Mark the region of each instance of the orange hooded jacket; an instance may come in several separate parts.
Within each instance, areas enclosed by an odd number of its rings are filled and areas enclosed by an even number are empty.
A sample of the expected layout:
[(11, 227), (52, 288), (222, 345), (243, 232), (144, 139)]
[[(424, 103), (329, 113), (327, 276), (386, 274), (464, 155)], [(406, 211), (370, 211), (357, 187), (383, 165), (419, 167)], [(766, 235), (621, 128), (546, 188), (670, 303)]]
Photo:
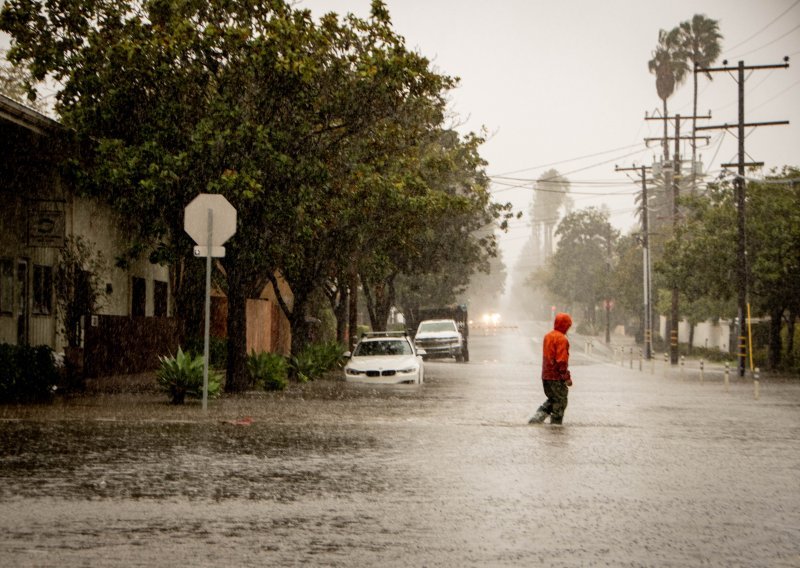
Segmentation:
[(565, 313), (559, 313), (555, 315), (554, 329), (545, 335), (543, 345), (542, 380), (570, 380), (571, 376), (568, 369), (569, 357), (569, 341), (565, 334), (572, 325), (571, 317)]

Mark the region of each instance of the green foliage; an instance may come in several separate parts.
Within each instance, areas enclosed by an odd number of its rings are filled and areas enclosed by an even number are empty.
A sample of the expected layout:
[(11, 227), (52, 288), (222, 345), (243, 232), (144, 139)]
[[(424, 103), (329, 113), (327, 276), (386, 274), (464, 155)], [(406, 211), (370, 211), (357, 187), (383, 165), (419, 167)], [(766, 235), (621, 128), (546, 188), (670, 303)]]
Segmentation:
[[(203, 392), (203, 378), (204, 362), (203, 357), (185, 353), (179, 347), (176, 356), (160, 356), (161, 366), (157, 373), (157, 381), (158, 387), (169, 395), (172, 404), (183, 404), (187, 396), (198, 398), (202, 398)], [(222, 383), (220, 374), (209, 367), (208, 374), (208, 398), (218, 397)]]
[(675, 88), (683, 82), (689, 72), (689, 67), (687, 63), (687, 53), (682, 42), (681, 29), (677, 27), (669, 31), (659, 29), (658, 44), (652, 54), (652, 58), (648, 63), (648, 70), (656, 76), (657, 95), (665, 102), (674, 92)]
[[(11, 36), (10, 59), (28, 68), (36, 79), (53, 78), (59, 84), (58, 109), (65, 123), (81, 142), (83, 160), (73, 164), (77, 190), (107, 200), (126, 220), (130, 257), (161, 246), (152, 260), (171, 263), (192, 262), (190, 241), (183, 231), (183, 208), (199, 191), (223, 194), (238, 211), (238, 228), (222, 259), (229, 310), (228, 390), (246, 388), (246, 336), (243, 305), (279, 272), (289, 285), (293, 302), (277, 299), (293, 328), (293, 346), (299, 349), (307, 339), (304, 316), (315, 291), (354, 268), (365, 277), (362, 284), (373, 288), (378, 320), (391, 306), (393, 279), (397, 273), (445, 272), (448, 262), (461, 262), (460, 286), (496, 247), (493, 234), (474, 236), (476, 230), (500, 218), (503, 208), (492, 201), (478, 148), (484, 139), (470, 134), (463, 137), (447, 127), (447, 92), (458, 84), (455, 78), (436, 72), (427, 58), (406, 47), (404, 38), (394, 31), (384, 3), (375, 0), (369, 18), (330, 14), (318, 20), (289, 1), (211, 0), (203, 2), (107, 2), (42, 0), (37, 2), (5, 2), (0, 28)], [(186, 293), (186, 278), (176, 278), (176, 296)], [(179, 297), (176, 306), (191, 305)]]
[(597, 304), (606, 299), (613, 299), (611, 284), (611, 277), (617, 264), (616, 245), (620, 233), (609, 224), (607, 212), (592, 207), (571, 213), (564, 218), (556, 230), (556, 235), (559, 239), (558, 250), (549, 258), (547, 268), (541, 272), (542, 280), (549, 291), (568, 305), (586, 307), (587, 320), (594, 322), (594, 309)]
[[(736, 273), (738, 268), (735, 187), (729, 180), (710, 185), (705, 195), (682, 200), (685, 211), (685, 222), (678, 234), (666, 243), (664, 257), (655, 267), (666, 286), (676, 285), (682, 292), (690, 321), (697, 321), (704, 315), (721, 315), (733, 318), (736, 314)], [(800, 209), (800, 185), (794, 182), (800, 173), (797, 169), (788, 167), (760, 182), (747, 182), (746, 242), (748, 290), (754, 318), (767, 315), (774, 319), (787, 311), (797, 313), (800, 306)], [(779, 366), (781, 359), (780, 341), (770, 344), (769, 366)]]
[[(211, 336), (209, 338), (209, 346), (210, 366), (220, 369), (225, 369), (227, 362), (227, 343), (225, 339)], [(186, 342), (186, 352), (191, 354), (196, 357), (202, 357), (204, 353), (204, 337), (191, 337)]]
[(0, 344), (0, 403), (16, 403), (43, 402), (51, 399), (58, 379), (58, 375), (54, 363), (52, 349), (47, 346), (19, 346), (7, 344)]
[(343, 352), (342, 346), (334, 342), (310, 344), (297, 354), (290, 358), (289, 363), (293, 376), (302, 382), (319, 379), (326, 373), (333, 370), (341, 367), (343, 362), (342, 358)]
[(284, 390), (288, 383), (288, 374), (289, 368), (288, 363), (285, 357), (277, 353), (263, 352), (258, 353), (252, 352), (248, 358), (247, 364), (252, 383), (257, 386), (269, 391)]
[(97, 311), (102, 306), (106, 296), (104, 285), (108, 267), (103, 255), (95, 249), (94, 244), (80, 236), (72, 235), (66, 238), (64, 246), (59, 252), (59, 259), (54, 276), (55, 297), (58, 306), (61, 331), (70, 347), (79, 347), (81, 338), (81, 318)]
[(7, 50), (0, 50), (0, 93), (17, 102), (47, 115), (48, 109), (46, 103), (41, 99), (37, 98), (36, 88), (36, 81), (32, 78), (28, 69), (22, 66), (16, 66), (7, 59)]

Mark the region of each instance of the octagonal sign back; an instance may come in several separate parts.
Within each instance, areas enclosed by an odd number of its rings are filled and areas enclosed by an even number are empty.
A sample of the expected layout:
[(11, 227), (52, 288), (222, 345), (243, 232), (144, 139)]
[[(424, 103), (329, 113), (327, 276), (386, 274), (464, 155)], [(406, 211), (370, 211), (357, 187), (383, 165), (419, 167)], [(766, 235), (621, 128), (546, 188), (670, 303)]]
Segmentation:
[[(185, 208), (184, 229), (198, 245), (207, 246), (220, 246), (236, 233), (237, 214), (236, 210), (222, 194), (198, 194)], [(212, 221), (211, 242), (208, 242), (209, 209), (212, 215)]]

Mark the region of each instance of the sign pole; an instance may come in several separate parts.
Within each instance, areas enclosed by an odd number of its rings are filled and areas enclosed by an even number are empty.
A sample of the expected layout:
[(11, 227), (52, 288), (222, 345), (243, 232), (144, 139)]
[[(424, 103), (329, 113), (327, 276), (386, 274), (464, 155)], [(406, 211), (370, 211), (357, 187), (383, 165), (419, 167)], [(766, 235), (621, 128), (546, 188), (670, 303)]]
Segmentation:
[(208, 389), (209, 355), (211, 306), (211, 283), (212, 257), (225, 257), (225, 250), (224, 243), (236, 233), (237, 217), (236, 209), (220, 194), (204, 194), (200, 193), (185, 207), (184, 218), (184, 230), (194, 241), (198, 246), (194, 247), (194, 257), (206, 257), (206, 280), (205, 303), (203, 387), (202, 404), (203, 411), (207, 411)]
[(208, 389), (209, 348), (210, 322), (210, 303), (211, 281), (211, 252), (213, 228), (213, 210), (209, 207), (207, 211), (208, 217), (207, 225), (208, 231), (207, 247), (206, 256), (206, 280), (205, 303), (204, 343), (203, 393), (202, 404), (203, 411), (207, 411)]

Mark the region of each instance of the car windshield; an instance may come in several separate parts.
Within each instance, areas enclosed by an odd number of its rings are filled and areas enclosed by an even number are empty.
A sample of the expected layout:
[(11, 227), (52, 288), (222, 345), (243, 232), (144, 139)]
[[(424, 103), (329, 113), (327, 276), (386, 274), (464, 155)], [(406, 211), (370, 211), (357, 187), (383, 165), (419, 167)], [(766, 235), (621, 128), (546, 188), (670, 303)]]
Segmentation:
[(412, 348), (408, 341), (400, 339), (401, 340), (391, 340), (363, 341), (357, 347), (354, 354), (356, 356), (370, 356), (393, 355), (408, 355), (412, 354)]
[(419, 327), (418, 332), (438, 332), (455, 331), (456, 327), (452, 321), (443, 321), (441, 322), (425, 322), (421, 323)]

